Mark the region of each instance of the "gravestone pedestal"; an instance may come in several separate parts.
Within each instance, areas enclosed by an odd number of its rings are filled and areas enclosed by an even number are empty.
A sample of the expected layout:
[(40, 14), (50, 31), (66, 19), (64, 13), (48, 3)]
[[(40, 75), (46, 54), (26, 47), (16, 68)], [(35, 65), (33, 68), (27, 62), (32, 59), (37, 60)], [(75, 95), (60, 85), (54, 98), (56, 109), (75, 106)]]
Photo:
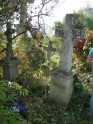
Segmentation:
[(6, 60), (7, 59), (3, 60), (2, 61), (2, 66), (1, 64), (3, 71), (3, 78), (7, 80), (14, 81), (18, 76), (18, 66), (19, 62), (18, 59), (12, 59)]
[(54, 100), (55, 101), (60, 104), (66, 104), (64, 105), (68, 104), (71, 98), (72, 93), (73, 89), (73, 74), (71, 73), (66, 74), (66, 73), (59, 71), (53, 71), (51, 75), (51, 79), (52, 81), (50, 89), (50, 99)]

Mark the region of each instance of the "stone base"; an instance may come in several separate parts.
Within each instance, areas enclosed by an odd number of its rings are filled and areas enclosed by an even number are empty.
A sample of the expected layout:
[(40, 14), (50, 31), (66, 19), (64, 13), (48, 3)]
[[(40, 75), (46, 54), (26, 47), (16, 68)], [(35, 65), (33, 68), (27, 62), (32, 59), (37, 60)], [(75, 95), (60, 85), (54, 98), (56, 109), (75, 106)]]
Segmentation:
[(3, 78), (7, 80), (14, 81), (18, 76), (18, 66), (19, 62), (18, 59), (9, 59), (11, 60), (6, 61), (8, 60), (3, 60), (2, 68), (3, 70)]
[(49, 96), (50, 94), (50, 99), (55, 101), (56, 102), (60, 104), (65, 104), (66, 106), (69, 102), (70, 101), (73, 89), (73, 73), (72, 72), (68, 73), (66, 73), (58, 71), (54, 71), (53, 73), (52, 71), (51, 80), (50, 92)]

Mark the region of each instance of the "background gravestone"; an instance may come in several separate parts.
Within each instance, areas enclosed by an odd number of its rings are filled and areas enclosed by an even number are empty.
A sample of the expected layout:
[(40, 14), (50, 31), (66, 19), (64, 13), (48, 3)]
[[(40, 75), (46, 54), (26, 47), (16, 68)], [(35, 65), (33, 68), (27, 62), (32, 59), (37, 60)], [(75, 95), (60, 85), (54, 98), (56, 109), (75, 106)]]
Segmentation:
[(64, 36), (64, 30), (62, 29), (55, 29), (55, 37), (60, 37)]
[(49, 41), (48, 44), (49, 45), (43, 48), (47, 51), (47, 58), (49, 62), (51, 60), (51, 56), (52, 52), (55, 52), (56, 50), (56, 48), (53, 48), (53, 42), (51, 41)]
[(6, 51), (6, 57), (2, 60), (0, 61), (3, 71), (3, 77), (4, 79), (14, 81), (16, 78), (17, 80), (18, 72), (18, 66), (19, 62), (17, 58), (15, 57), (14, 56), (12, 48), (12, 35), (14, 32), (13, 28), (12, 30), (11, 27), (11, 23), (9, 22), (7, 22), (6, 29), (7, 27), (7, 32), (6, 30), (5, 34), (7, 38), (8, 44), (7, 42)]

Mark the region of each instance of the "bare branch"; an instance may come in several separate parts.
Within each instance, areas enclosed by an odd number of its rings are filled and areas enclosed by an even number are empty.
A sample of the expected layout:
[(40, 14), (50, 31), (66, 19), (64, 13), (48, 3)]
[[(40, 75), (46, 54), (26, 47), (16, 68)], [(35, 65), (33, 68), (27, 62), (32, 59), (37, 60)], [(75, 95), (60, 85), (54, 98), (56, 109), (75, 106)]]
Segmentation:
[(5, 47), (4, 49), (0, 51), (0, 55), (1, 54), (7, 49)]
[(22, 34), (23, 34), (28, 30), (26, 30), (22, 32), (13, 37), (12, 40), (14, 40), (14, 39)]

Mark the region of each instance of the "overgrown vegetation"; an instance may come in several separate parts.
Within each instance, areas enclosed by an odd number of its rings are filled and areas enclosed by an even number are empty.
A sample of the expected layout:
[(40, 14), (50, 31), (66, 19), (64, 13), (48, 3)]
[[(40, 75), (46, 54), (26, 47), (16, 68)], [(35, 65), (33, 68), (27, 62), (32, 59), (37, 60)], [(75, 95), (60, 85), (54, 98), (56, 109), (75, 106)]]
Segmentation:
[(20, 114), (15, 112), (15, 111), (11, 109), (11, 104), (15, 103), (17, 100), (17, 98), (18, 100), (20, 95), (20, 98), (22, 94), (23, 95), (21, 88), (21, 87), (18, 83), (14, 82), (12, 82), (2, 79), (0, 79), (0, 123), (5, 124), (12, 124), (10, 123), (15, 124), (19, 124), (23, 123), (22, 124), (24, 123), (22, 118)]
[[(93, 43), (93, 32), (91, 32), (91, 28), (88, 29), (90, 30), (86, 30), (86, 34), (87, 38), (85, 36), (83, 40), (79, 39), (76, 39), (76, 44), (74, 47), (73, 59), (72, 70), (74, 73), (74, 82), (73, 80), (74, 89), (70, 103), (67, 106), (59, 105), (53, 101), (49, 101), (49, 91), (51, 80), (50, 81), (51, 70), (53, 69), (57, 69), (59, 64), (59, 56), (61, 49), (62, 42), (62, 38), (58, 37), (58, 38), (55, 37), (51, 38), (54, 42), (53, 41), (55, 48), (56, 46), (56, 52), (52, 54), (51, 60), (47, 62), (46, 53), (44, 49), (44, 45), (48, 45), (48, 40), (44, 38), (44, 43), (38, 41), (37, 35), (40, 39), (41, 35), (41, 33), (40, 35), (37, 29), (37, 34), (36, 33), (31, 30), (33, 36), (32, 36), (29, 41), (29, 38), (19, 37), (14, 41), (13, 48), (14, 55), (17, 57), (20, 62), (19, 67), (19, 73), (18, 77), (15, 82), (11, 82), (7, 80), (1, 79), (0, 80), (0, 123), (5, 124), (23, 124), (26, 118), (29, 124), (90, 124), (89, 107), (89, 103), (91, 95), (91, 80), (92, 80), (90, 67), (86, 64), (86, 58), (91, 47), (92, 47)], [(11, 109), (11, 104), (16, 102), (19, 99), (26, 105), (27, 109), (27, 114), (25, 119), (23, 116), (19, 113), (18, 113)], [(0, 8), (0, 12), (3, 14), (12, 16), (11, 12), (10, 10), (8, 15), (8, 13), (6, 5), (7, 3), (9, 9), (13, 10), (15, 6), (16, 7), (20, 7), (20, 0), (18, 0), (13, 6), (13, 1), (9, 3), (8, 5), (8, 1), (2, 1), (2, 5)], [(1, 59), (6, 56), (5, 55), (5, 51), (4, 51), (7, 43), (5, 40), (5, 36), (3, 32), (1, 32), (0, 35), (0, 43), (1, 41), (0, 50), (1, 50), (0, 59)], [(85, 18), (84, 14), (80, 13), (76, 15), (77, 20), (76, 25), (77, 28), (83, 28), (87, 26), (81, 24)], [(63, 24), (59, 22), (55, 23), (55, 28), (59, 28), (59, 29), (63, 28)], [(90, 21), (93, 17), (86, 19), (88, 22), (87, 27), (90, 27), (88, 23), (93, 23)], [(0, 75), (2, 78), (2, 69), (0, 69)], [(25, 25), (27, 29), (29, 26)], [(43, 5), (44, 5), (46, 1), (44, 1)], [(4, 18), (2, 18), (3, 22)], [(36, 41), (33, 40), (36, 39)], [(7, 16), (5, 17), (8, 18)]]

